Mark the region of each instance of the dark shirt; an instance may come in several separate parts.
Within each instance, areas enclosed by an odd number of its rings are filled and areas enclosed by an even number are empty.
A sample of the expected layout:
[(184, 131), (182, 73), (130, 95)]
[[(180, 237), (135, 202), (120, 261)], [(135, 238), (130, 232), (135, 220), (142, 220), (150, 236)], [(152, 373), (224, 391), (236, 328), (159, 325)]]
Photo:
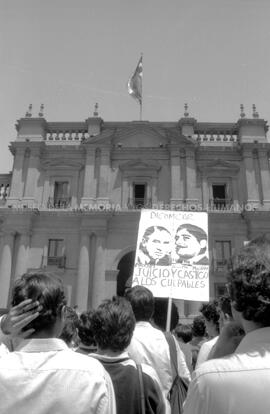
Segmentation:
[[(103, 360), (99, 355), (98, 359), (103, 365), (111, 377), (114, 388), (116, 401), (117, 414), (141, 414), (141, 399), (139, 378), (137, 368), (133, 363), (129, 365), (123, 364), (124, 361), (128, 361), (128, 358), (116, 361)], [(162, 398), (161, 391), (157, 386), (153, 379), (143, 371), (143, 381), (145, 397), (145, 414), (165, 414), (165, 406)]]

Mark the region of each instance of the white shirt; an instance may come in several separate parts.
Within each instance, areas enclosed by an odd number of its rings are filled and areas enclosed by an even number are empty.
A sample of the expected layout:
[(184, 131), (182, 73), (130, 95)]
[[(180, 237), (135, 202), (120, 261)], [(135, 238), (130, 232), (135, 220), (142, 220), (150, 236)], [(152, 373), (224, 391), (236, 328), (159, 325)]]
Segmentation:
[(233, 354), (223, 358), (210, 360), (206, 362), (194, 371), (193, 378), (189, 388), (188, 395), (184, 407), (184, 414), (268, 414), (270, 409), (270, 327), (255, 330), (246, 334)]
[(9, 353), (9, 351), (5, 344), (1, 344), (0, 347), (0, 357), (2, 357)]
[(219, 336), (216, 336), (210, 340), (205, 342), (202, 344), (198, 354), (196, 365), (196, 369), (197, 368), (204, 362), (207, 361), (210, 353), (213, 347), (216, 343)]
[[(166, 398), (171, 387), (173, 378), (172, 377), (169, 346), (164, 334), (161, 330), (155, 328), (148, 322), (136, 322), (136, 325), (128, 351), (129, 355), (138, 363), (144, 363), (153, 367), (157, 371), (165, 398)], [(184, 354), (180, 349), (176, 339), (174, 338), (176, 345), (177, 352), (178, 370), (179, 375), (190, 380), (190, 373), (187, 367)]]
[(101, 364), (96, 360), (88, 356), (77, 353), (69, 349), (61, 339), (50, 338), (52, 339), (35, 339), (23, 340), (17, 349), (0, 359), (0, 414), (23, 414), (27, 413), (40, 414), (116, 414), (113, 386), (109, 376)]

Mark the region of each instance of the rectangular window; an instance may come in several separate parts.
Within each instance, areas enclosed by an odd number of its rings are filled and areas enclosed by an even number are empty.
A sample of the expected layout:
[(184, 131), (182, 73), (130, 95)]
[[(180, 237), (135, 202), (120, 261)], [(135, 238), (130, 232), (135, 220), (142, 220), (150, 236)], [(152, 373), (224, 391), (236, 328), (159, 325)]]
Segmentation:
[(49, 239), (48, 250), (48, 265), (55, 265), (59, 266), (61, 261), (63, 258), (63, 254), (64, 240), (62, 239)]
[(226, 287), (225, 283), (215, 283), (214, 287), (215, 291), (214, 294), (215, 292), (215, 299), (217, 299), (221, 296), (225, 295), (226, 293)]
[(216, 263), (217, 267), (223, 267), (227, 265), (231, 257), (231, 241), (216, 241), (215, 245), (216, 249)]
[(212, 187), (213, 199), (214, 207), (218, 208), (223, 207), (225, 207), (227, 203), (227, 197), (226, 184), (213, 184)]
[(146, 200), (146, 185), (144, 184), (134, 184), (134, 207), (137, 208), (142, 208), (145, 206)]
[(64, 208), (68, 207), (70, 203), (69, 190), (69, 182), (67, 181), (55, 181), (54, 190), (54, 207)]

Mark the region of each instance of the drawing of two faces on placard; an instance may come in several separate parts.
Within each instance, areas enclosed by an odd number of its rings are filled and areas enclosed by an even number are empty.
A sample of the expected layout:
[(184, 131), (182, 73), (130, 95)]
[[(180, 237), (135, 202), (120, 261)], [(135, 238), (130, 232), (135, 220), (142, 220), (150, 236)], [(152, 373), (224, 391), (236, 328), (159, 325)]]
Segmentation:
[(209, 265), (209, 260), (207, 252), (207, 233), (200, 227), (186, 222), (178, 227), (173, 238), (169, 230), (162, 226), (151, 226), (146, 229), (144, 233), (138, 250), (137, 261), (138, 264), (164, 266), (176, 263), (204, 265)]

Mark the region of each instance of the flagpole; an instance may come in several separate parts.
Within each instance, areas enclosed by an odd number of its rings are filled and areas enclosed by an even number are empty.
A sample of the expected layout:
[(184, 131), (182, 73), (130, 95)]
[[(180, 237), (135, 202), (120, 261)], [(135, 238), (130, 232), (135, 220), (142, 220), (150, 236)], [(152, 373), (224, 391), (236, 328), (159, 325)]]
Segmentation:
[(172, 299), (170, 296), (168, 299), (167, 313), (166, 324), (166, 332), (170, 332), (171, 321), (172, 307)]

